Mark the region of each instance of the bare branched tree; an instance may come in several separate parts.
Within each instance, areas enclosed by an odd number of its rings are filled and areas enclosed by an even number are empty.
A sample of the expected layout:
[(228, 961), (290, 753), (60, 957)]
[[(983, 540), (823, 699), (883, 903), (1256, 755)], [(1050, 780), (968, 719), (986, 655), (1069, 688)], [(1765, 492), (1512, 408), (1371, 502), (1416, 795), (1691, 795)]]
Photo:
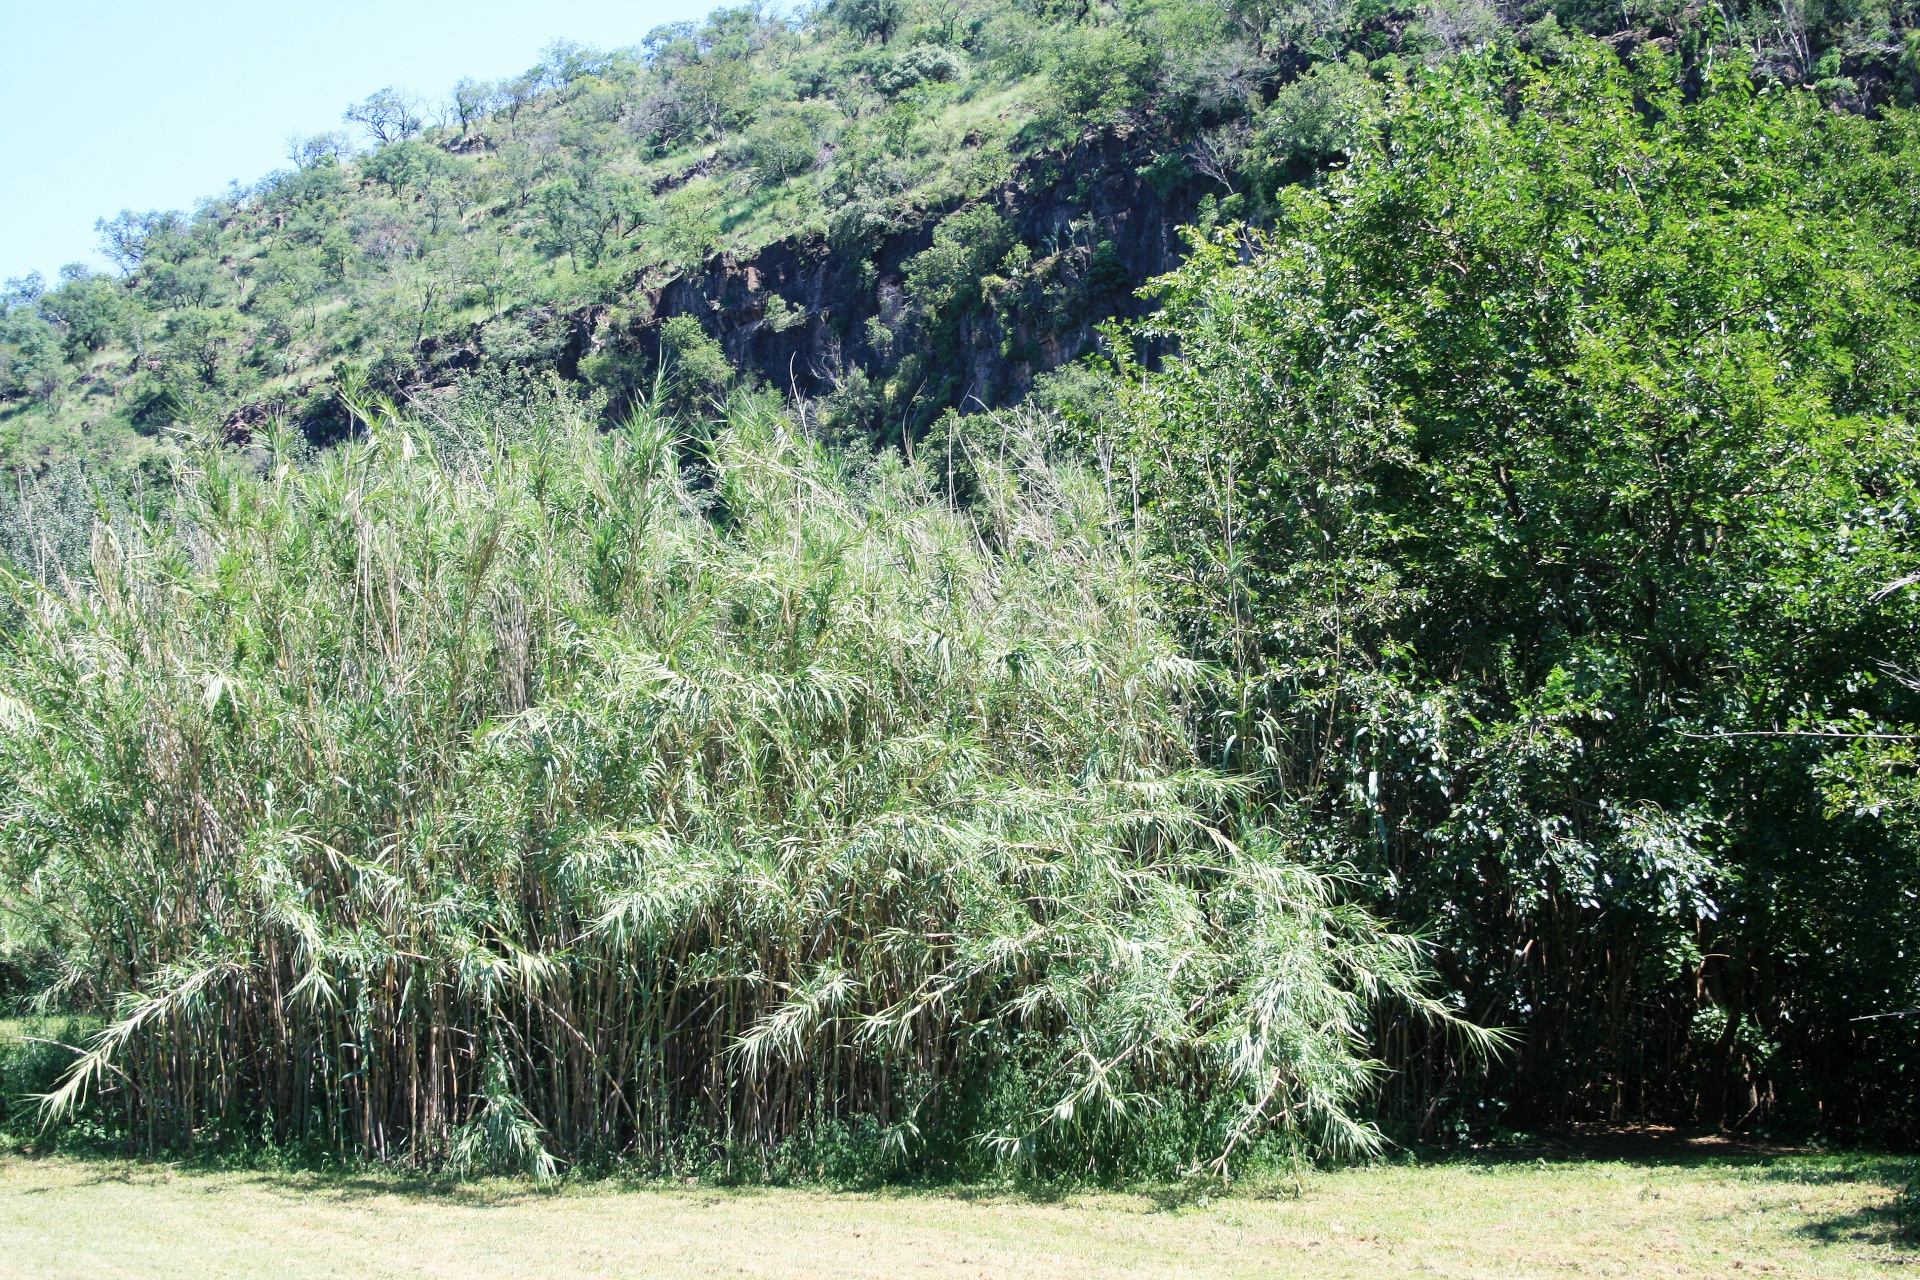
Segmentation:
[(377, 144), (385, 145), (417, 134), (423, 126), (419, 105), (412, 97), (389, 86), (375, 92), (360, 103), (348, 107), (342, 116), (345, 122), (362, 126)]

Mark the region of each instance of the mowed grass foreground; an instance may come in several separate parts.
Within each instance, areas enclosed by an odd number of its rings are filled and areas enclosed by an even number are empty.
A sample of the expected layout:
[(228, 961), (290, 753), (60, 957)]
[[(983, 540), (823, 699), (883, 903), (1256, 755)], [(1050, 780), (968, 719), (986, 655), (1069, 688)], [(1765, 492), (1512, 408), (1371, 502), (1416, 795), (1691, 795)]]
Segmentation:
[(624, 1187), (608, 1182), (543, 1193), (511, 1181), (435, 1186), (381, 1179), (178, 1171), (163, 1165), (14, 1158), (0, 1163), (0, 1277), (169, 1277), (986, 1276), (993, 1277), (1230, 1276), (1782, 1276), (1831, 1278), (1891, 1274), (1920, 1259), (1893, 1229), (1894, 1164), (1820, 1157), (1734, 1160), (1548, 1160), (1357, 1168), (1309, 1177), (1298, 1195), (1244, 1190), (1210, 1200), (1121, 1194), (1075, 1194), (1052, 1200), (991, 1193), (849, 1193), (814, 1190)]

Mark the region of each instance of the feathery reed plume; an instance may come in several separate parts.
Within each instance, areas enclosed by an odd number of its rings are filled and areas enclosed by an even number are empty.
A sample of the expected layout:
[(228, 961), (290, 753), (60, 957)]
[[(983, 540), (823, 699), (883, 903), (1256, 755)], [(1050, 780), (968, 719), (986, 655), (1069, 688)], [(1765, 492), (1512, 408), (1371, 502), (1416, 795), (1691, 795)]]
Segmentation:
[(73, 987), (117, 1014), (46, 1103), (50, 1115), (103, 1106), (149, 1144), (177, 1144), (221, 1126), (426, 1166), (554, 1171), (557, 1162), (668, 1161), (693, 1142), (761, 1158), (834, 1124), (861, 1125), (906, 1166), (964, 1155), (1109, 1164), (1144, 1132), (1174, 1133), (1181, 1160), (1227, 1165), (1264, 1140), (1355, 1151), (1378, 1141), (1352, 1114), (1375, 1069), (1363, 1056), (1369, 1001), (1396, 998), (1446, 1018), (1423, 993), (1417, 948), (1350, 907), (1268, 833), (1227, 835), (1233, 784), (1196, 766), (1182, 723), (1184, 689), (1203, 674), (1170, 646), (1098, 484), (1070, 466), (980, 459), (977, 507), (958, 513), (926, 476), (887, 455), (857, 465), (810, 444), (768, 403), (738, 397), (692, 469), (673, 424), (644, 410), (608, 435), (560, 405), (514, 437), (440, 438), (389, 408), (366, 412), (366, 434), (305, 464), (279, 459), (264, 473), (213, 447), (196, 454), (171, 523), (99, 530), (87, 583), (8, 581), (21, 617), (0, 660), (3, 906), (63, 948)]

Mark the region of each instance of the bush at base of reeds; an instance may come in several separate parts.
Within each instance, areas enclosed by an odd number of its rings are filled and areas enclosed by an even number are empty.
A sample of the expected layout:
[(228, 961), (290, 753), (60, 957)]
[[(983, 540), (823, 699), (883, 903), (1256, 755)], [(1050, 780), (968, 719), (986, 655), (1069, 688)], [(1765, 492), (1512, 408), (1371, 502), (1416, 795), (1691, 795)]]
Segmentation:
[(1363, 1033), (1374, 1000), (1425, 1007), (1414, 944), (1385, 932), (1266, 833), (1227, 828), (1234, 789), (1191, 758), (1181, 703), (1198, 672), (1169, 645), (1101, 486), (1071, 466), (979, 460), (980, 499), (959, 512), (924, 475), (888, 457), (849, 462), (808, 443), (773, 407), (746, 399), (696, 448), (644, 413), (609, 436), (554, 399), (509, 435), (374, 415), (362, 437), (311, 460), (198, 451), (165, 522), (97, 528), (85, 579), (13, 583), (19, 617), (0, 662), (4, 910), (62, 962), (56, 998), (111, 1014), (45, 1106), (112, 1117), (137, 1143), (174, 1148), (218, 1132), (437, 1169), (550, 1172), (567, 1163), (679, 1164), (692, 1143), (770, 1169), (796, 1152), (904, 1173), (1012, 1160), (1071, 1171), (1237, 1162), (1259, 1147), (1362, 1150), (1377, 1140), (1352, 1112), (1372, 1076)]

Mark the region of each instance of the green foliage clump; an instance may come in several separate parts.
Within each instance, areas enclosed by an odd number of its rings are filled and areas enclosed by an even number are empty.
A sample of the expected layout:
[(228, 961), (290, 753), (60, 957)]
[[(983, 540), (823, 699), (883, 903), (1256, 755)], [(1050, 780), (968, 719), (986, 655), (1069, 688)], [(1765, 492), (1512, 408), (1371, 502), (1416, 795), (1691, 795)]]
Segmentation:
[(42, 1127), (37, 1098), (57, 1088), (62, 1076), (83, 1052), (83, 1042), (98, 1030), (98, 1019), (66, 1017), (35, 1017), (18, 1019), (0, 1019), (0, 1151), (35, 1136)]
[(907, 262), (904, 271), (907, 294), (934, 332), (950, 337), (959, 320), (982, 301), (982, 280), (998, 268), (1015, 242), (1011, 229), (999, 212), (985, 206), (962, 210), (947, 217), (935, 229), (930, 247)]
[(1068, 127), (1108, 128), (1125, 120), (1145, 101), (1157, 71), (1158, 51), (1126, 28), (1096, 27), (1072, 33), (1050, 75), (1050, 84), (1062, 121)]
[(797, 115), (771, 118), (759, 123), (746, 133), (744, 141), (755, 176), (765, 184), (777, 185), (799, 175), (810, 172), (818, 165), (818, 143), (808, 121)]
[(719, 343), (707, 335), (696, 317), (684, 314), (668, 317), (660, 326), (661, 367), (666, 373), (678, 402), (685, 404), (705, 404), (724, 392), (733, 378), (733, 369)]
[(10, 398), (43, 403), (52, 399), (64, 385), (60, 332), (33, 308), (7, 300), (0, 322), (0, 389)]

